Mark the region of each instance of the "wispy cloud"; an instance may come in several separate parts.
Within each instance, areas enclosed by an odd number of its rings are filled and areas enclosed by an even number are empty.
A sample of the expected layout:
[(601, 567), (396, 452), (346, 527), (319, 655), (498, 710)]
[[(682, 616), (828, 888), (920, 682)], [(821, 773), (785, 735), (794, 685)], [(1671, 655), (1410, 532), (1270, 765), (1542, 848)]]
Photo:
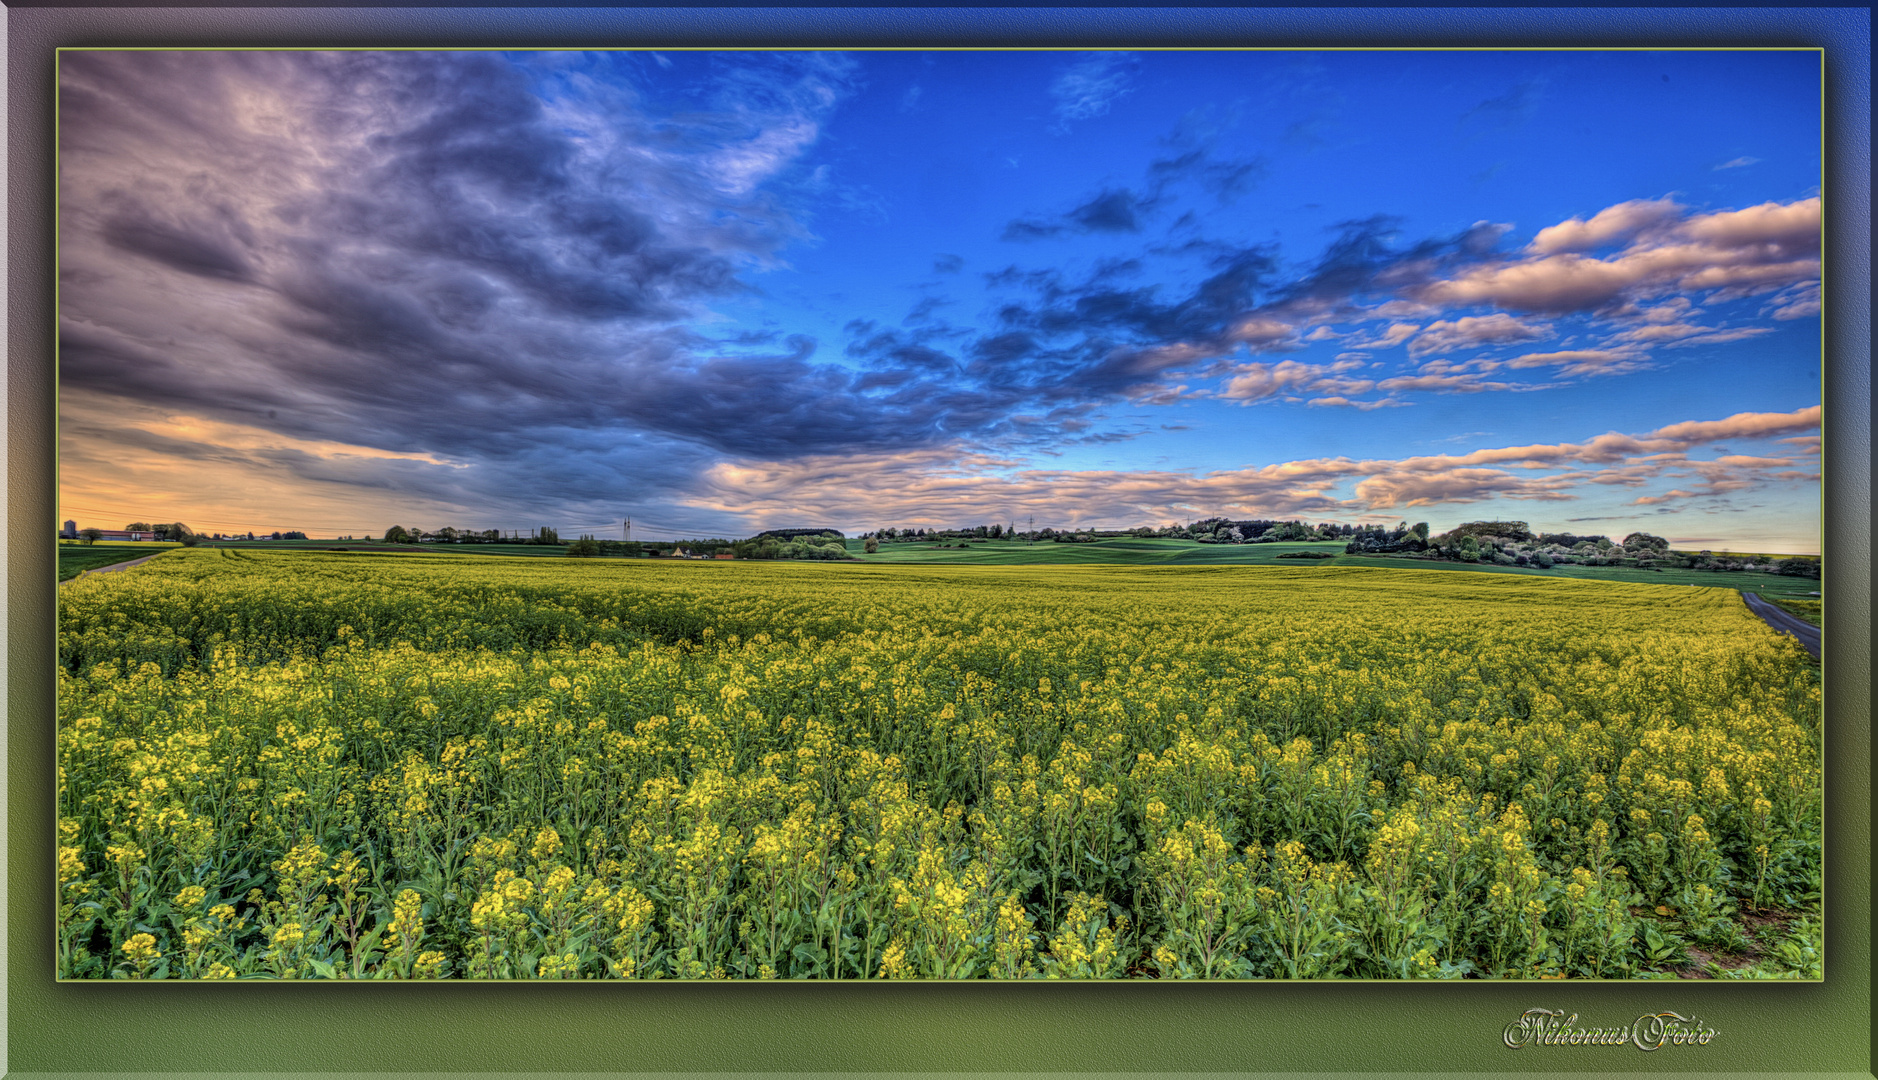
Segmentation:
[(1510, 88), (1506, 92), (1484, 100), (1462, 115), (1458, 123), (1464, 129), (1474, 125), (1501, 130), (1514, 128), (1524, 123), (1532, 117), (1543, 99), (1549, 80), (1543, 76), (1535, 76), (1521, 81)]
[(1505, 366), (1516, 370), (1552, 366), (1560, 377), (1615, 375), (1641, 370), (1649, 366), (1642, 353), (1633, 349), (1581, 349), (1524, 354), (1506, 361)]
[[(1235, 366), (1217, 396), (1247, 405), (1289, 391), (1311, 391), (1347, 394), (1365, 392), (1375, 386), (1374, 381), (1339, 378), (1345, 373), (1361, 369), (1365, 365), (1361, 360), (1349, 359), (1326, 365), (1309, 364), (1288, 360), (1272, 364), (1257, 362)], [(1340, 399), (1334, 402), (1324, 399), (1325, 404), (1351, 404)]]
[(1426, 326), (1408, 345), (1408, 353), (1415, 358), (1435, 353), (1536, 340), (1551, 336), (1551, 328), (1542, 324), (1528, 323), (1502, 312), (1484, 316), (1465, 316), (1458, 319), (1437, 321)]
[(1061, 123), (1091, 119), (1106, 114), (1114, 100), (1131, 92), (1133, 55), (1125, 52), (1094, 53), (1060, 71), (1050, 86), (1055, 115)]

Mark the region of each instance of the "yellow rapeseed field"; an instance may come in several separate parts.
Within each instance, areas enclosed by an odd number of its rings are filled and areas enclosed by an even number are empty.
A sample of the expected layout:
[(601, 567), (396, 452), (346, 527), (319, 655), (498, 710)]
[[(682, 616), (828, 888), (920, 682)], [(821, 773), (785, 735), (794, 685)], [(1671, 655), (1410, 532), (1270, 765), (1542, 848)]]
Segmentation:
[(1724, 590), (1359, 568), (951, 568), (195, 551), (60, 588), (58, 975), (67, 978), (1304, 978), (1639, 977), (1683, 965), (1689, 943), (1721, 956), (1756, 953), (1750, 926), (1816, 923), (1821, 885), (1820, 697), (1817, 669)]

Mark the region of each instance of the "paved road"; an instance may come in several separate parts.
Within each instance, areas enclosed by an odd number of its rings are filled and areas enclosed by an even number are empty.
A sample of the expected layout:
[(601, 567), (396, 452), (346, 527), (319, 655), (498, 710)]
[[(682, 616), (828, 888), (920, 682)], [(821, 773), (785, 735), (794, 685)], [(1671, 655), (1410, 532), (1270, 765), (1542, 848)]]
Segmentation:
[(143, 564), (163, 554), (163, 551), (129, 561), (86, 570), (68, 581), (77, 580), (87, 575), (120, 571)]
[(1778, 632), (1788, 633), (1797, 638), (1802, 645), (1816, 659), (1821, 658), (1821, 630), (1749, 592), (1742, 592), (1743, 599), (1749, 608)]

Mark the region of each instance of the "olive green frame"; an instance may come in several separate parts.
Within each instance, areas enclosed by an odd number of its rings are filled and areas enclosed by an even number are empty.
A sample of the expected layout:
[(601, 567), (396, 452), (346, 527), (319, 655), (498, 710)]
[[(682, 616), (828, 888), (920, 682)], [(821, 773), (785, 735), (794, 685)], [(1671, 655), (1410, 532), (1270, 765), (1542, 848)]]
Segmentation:
[[(1822, 983), (1451, 984), (369, 985), (54, 984), (50, 958), (53, 579), (51, 547), (26, 540), (7, 559), (7, 1065), (22, 1073), (685, 1073), (736, 1072), (1217, 1073), (1421, 1072), (1870, 1074), (1869, 414), (1869, 9), (929, 8), (516, 10), (499, 8), (13, 8), (8, 9), (8, 513), (23, 538), (54, 519), (53, 200), (55, 50), (60, 47), (566, 46), (839, 47), (1790, 47), (1823, 49), (1826, 83), (1828, 234), (1824, 385), (1829, 434), (1824, 509), (1827, 586), (1828, 976)], [(1642, 1053), (1630, 1047), (1504, 1047), (1500, 1032), (1525, 1009), (1542, 1006), (1580, 1013), (1583, 1025), (1619, 1025), (1665, 1009), (1695, 1015), (1722, 1033), (1709, 1045)]]

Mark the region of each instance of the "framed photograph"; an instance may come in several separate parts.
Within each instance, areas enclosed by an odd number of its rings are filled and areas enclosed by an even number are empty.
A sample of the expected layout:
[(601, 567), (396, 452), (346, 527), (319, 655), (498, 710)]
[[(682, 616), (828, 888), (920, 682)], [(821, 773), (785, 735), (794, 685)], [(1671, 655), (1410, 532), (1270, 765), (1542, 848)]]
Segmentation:
[[(132, 28), (82, 9), (30, 9), (12, 30), (12, 451), (47, 471), (13, 503), (58, 522), (57, 586), (8, 592), (31, 636), (10, 654), (9, 684), (56, 722), (9, 737), (15, 849), (46, 855), (14, 878), (11, 1001), (46, 1022), (107, 1008), (124, 1022), (78, 1046), (12, 1042), (24, 1069), (864, 1070), (1627, 1069), (1853, 1068), (1863, 1036), (1793, 1048), (1782, 1025), (1854, 1005), (1868, 976), (1868, 694), (1825, 655), (1868, 644), (1866, 468), (1868, 249), (1868, 161), (1842, 152), (1868, 97), (1868, 25), (1822, 12), (1733, 14), (1705, 41), (1627, 13), (1603, 24), (1391, 9), (1360, 33), (1295, 13), (1234, 10), (1196, 31), (1162, 11), (1083, 11), (1066, 24), (941, 10), (845, 22), (805, 11), (528, 12), (364, 12), (339, 32), (295, 10), (175, 13)], [(20, 146), (44, 149), (49, 168), (22, 180)]]

